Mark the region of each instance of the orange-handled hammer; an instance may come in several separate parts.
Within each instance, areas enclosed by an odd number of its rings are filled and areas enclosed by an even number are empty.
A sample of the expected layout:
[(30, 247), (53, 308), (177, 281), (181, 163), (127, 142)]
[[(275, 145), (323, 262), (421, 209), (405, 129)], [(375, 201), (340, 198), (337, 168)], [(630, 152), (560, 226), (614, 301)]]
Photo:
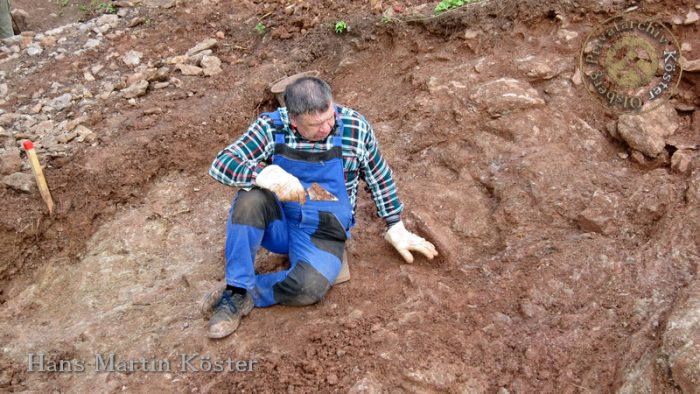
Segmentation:
[(26, 152), (42, 198), (47, 205), (50, 215), (52, 215), (54, 204), (40, 164), (32, 141), (28, 140), (23, 142), (23, 147)]

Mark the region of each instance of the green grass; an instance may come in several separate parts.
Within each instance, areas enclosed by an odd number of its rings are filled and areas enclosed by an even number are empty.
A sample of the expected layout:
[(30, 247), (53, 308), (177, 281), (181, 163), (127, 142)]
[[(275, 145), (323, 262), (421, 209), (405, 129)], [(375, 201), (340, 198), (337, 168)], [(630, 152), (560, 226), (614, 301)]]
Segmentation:
[(266, 30), (266, 26), (261, 22), (258, 22), (255, 26), (254, 28), (256, 32), (260, 35), (261, 35), (265, 34)]
[(336, 22), (334, 28), (336, 33), (338, 34), (342, 34), (347, 31), (348, 27), (347, 23), (345, 21), (341, 20), (340, 20)]
[(439, 14), (446, 11), (451, 9), (460, 7), (466, 4), (477, 2), (479, 0), (442, 0), (436, 7), (434, 11), (435, 14)]

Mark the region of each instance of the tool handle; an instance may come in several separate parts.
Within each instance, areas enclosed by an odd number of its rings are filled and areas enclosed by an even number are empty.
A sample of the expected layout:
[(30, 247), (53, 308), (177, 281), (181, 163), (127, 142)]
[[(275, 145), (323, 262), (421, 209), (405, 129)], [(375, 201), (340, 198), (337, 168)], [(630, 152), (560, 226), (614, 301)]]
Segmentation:
[(27, 140), (23, 142), (23, 147), (25, 150), (29, 159), (31, 168), (35, 178), (42, 198), (45, 202), (51, 215), (53, 211), (54, 204), (40, 164), (35, 150), (32, 141)]

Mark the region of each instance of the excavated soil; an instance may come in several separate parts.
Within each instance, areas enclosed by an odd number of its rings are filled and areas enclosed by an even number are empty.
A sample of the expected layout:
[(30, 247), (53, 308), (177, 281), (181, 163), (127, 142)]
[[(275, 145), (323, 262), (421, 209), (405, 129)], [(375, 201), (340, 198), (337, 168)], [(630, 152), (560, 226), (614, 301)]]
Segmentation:
[[(116, 94), (52, 113), (55, 122), (77, 119), (97, 135), (92, 141), (73, 144), (60, 155), (38, 149), (57, 208), (51, 217), (39, 196), (0, 187), (0, 333), (2, 340), (0, 388), (4, 391), (59, 392), (460, 392), (527, 393), (688, 392), (663, 344), (670, 313), (696, 281), (700, 250), (700, 174), (672, 170), (667, 158), (678, 148), (667, 144), (666, 159), (632, 161), (631, 149), (607, 132), (618, 118), (599, 104), (574, 78), (582, 41), (597, 24), (631, 6), (668, 24), (690, 60), (700, 58), (698, 24), (671, 24), (672, 18), (697, 8), (696, 2), (594, 2), (484, 1), (437, 17), (415, 16), (424, 1), (314, 1), (170, 1), (118, 2), (128, 12), (123, 21), (139, 16), (145, 21), (103, 42), (102, 47), (43, 62), (23, 56), (0, 63), (11, 95), (0, 107), (7, 113), (28, 111), (37, 99), (87, 89), (98, 95), (101, 80), (85, 82), (84, 71), (97, 64), (123, 78), (134, 72), (118, 58), (131, 49), (142, 53), (144, 63), (158, 65), (220, 32), (214, 54), (222, 60), (223, 73), (210, 77), (169, 74), (180, 81), (129, 101)], [(367, 192), (361, 192), (353, 238), (349, 245), (352, 280), (333, 288), (321, 303), (308, 307), (255, 309), (233, 336), (217, 341), (207, 339), (197, 303), (207, 290), (223, 280), (223, 245), (226, 214), (235, 190), (215, 183), (206, 173), (215, 154), (238, 136), (258, 113), (275, 107), (268, 85), (283, 76), (314, 69), (331, 84), (337, 101), (361, 112), (370, 120), (398, 183), (408, 226), (435, 242), (441, 257), (408, 264), (383, 240), (384, 227)], [(685, 73), (674, 99), (677, 133), (696, 164), (700, 133), (698, 73)], [(95, 372), (95, 353), (124, 359), (170, 360), (170, 372)], [(181, 372), (181, 354), (214, 360), (256, 360), (250, 372)], [(31, 372), (28, 367), (29, 354), (41, 354), (49, 361), (86, 361), (85, 372)], [(525, 98), (501, 102), (488, 92), (506, 83), (524, 87)], [(29, 9), (39, 31), (57, 27), (44, 12)], [(590, 211), (598, 209), (605, 225), (590, 224)], [(343, 19), (351, 29), (335, 35), (333, 24)], [(76, 38), (78, 49), (93, 33), (88, 30)], [(262, 254), (261, 265), (274, 265), (276, 257)], [(69, 6), (73, 20), (80, 21), (84, 13)], [(261, 20), (267, 27), (263, 36), (253, 28)], [(4, 147), (17, 146), (22, 138), (7, 139)], [(530, 72), (544, 63), (548, 75)], [(381, 18), (388, 7), (397, 19)]]

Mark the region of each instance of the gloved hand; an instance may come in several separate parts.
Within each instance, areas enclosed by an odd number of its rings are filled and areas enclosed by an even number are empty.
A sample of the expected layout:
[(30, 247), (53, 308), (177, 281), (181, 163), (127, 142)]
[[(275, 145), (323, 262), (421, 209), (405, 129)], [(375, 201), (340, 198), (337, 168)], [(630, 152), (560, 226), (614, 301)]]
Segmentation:
[(276, 165), (268, 165), (256, 176), (255, 184), (260, 187), (267, 189), (275, 193), (280, 201), (296, 201), (302, 204), (306, 202), (306, 193), (301, 183), (297, 178)]
[(433, 259), (438, 253), (434, 245), (423, 238), (408, 231), (401, 220), (398, 223), (389, 228), (384, 238), (399, 252), (406, 262), (411, 263), (414, 261), (413, 255), (409, 251), (416, 251), (421, 253), (429, 259)]

